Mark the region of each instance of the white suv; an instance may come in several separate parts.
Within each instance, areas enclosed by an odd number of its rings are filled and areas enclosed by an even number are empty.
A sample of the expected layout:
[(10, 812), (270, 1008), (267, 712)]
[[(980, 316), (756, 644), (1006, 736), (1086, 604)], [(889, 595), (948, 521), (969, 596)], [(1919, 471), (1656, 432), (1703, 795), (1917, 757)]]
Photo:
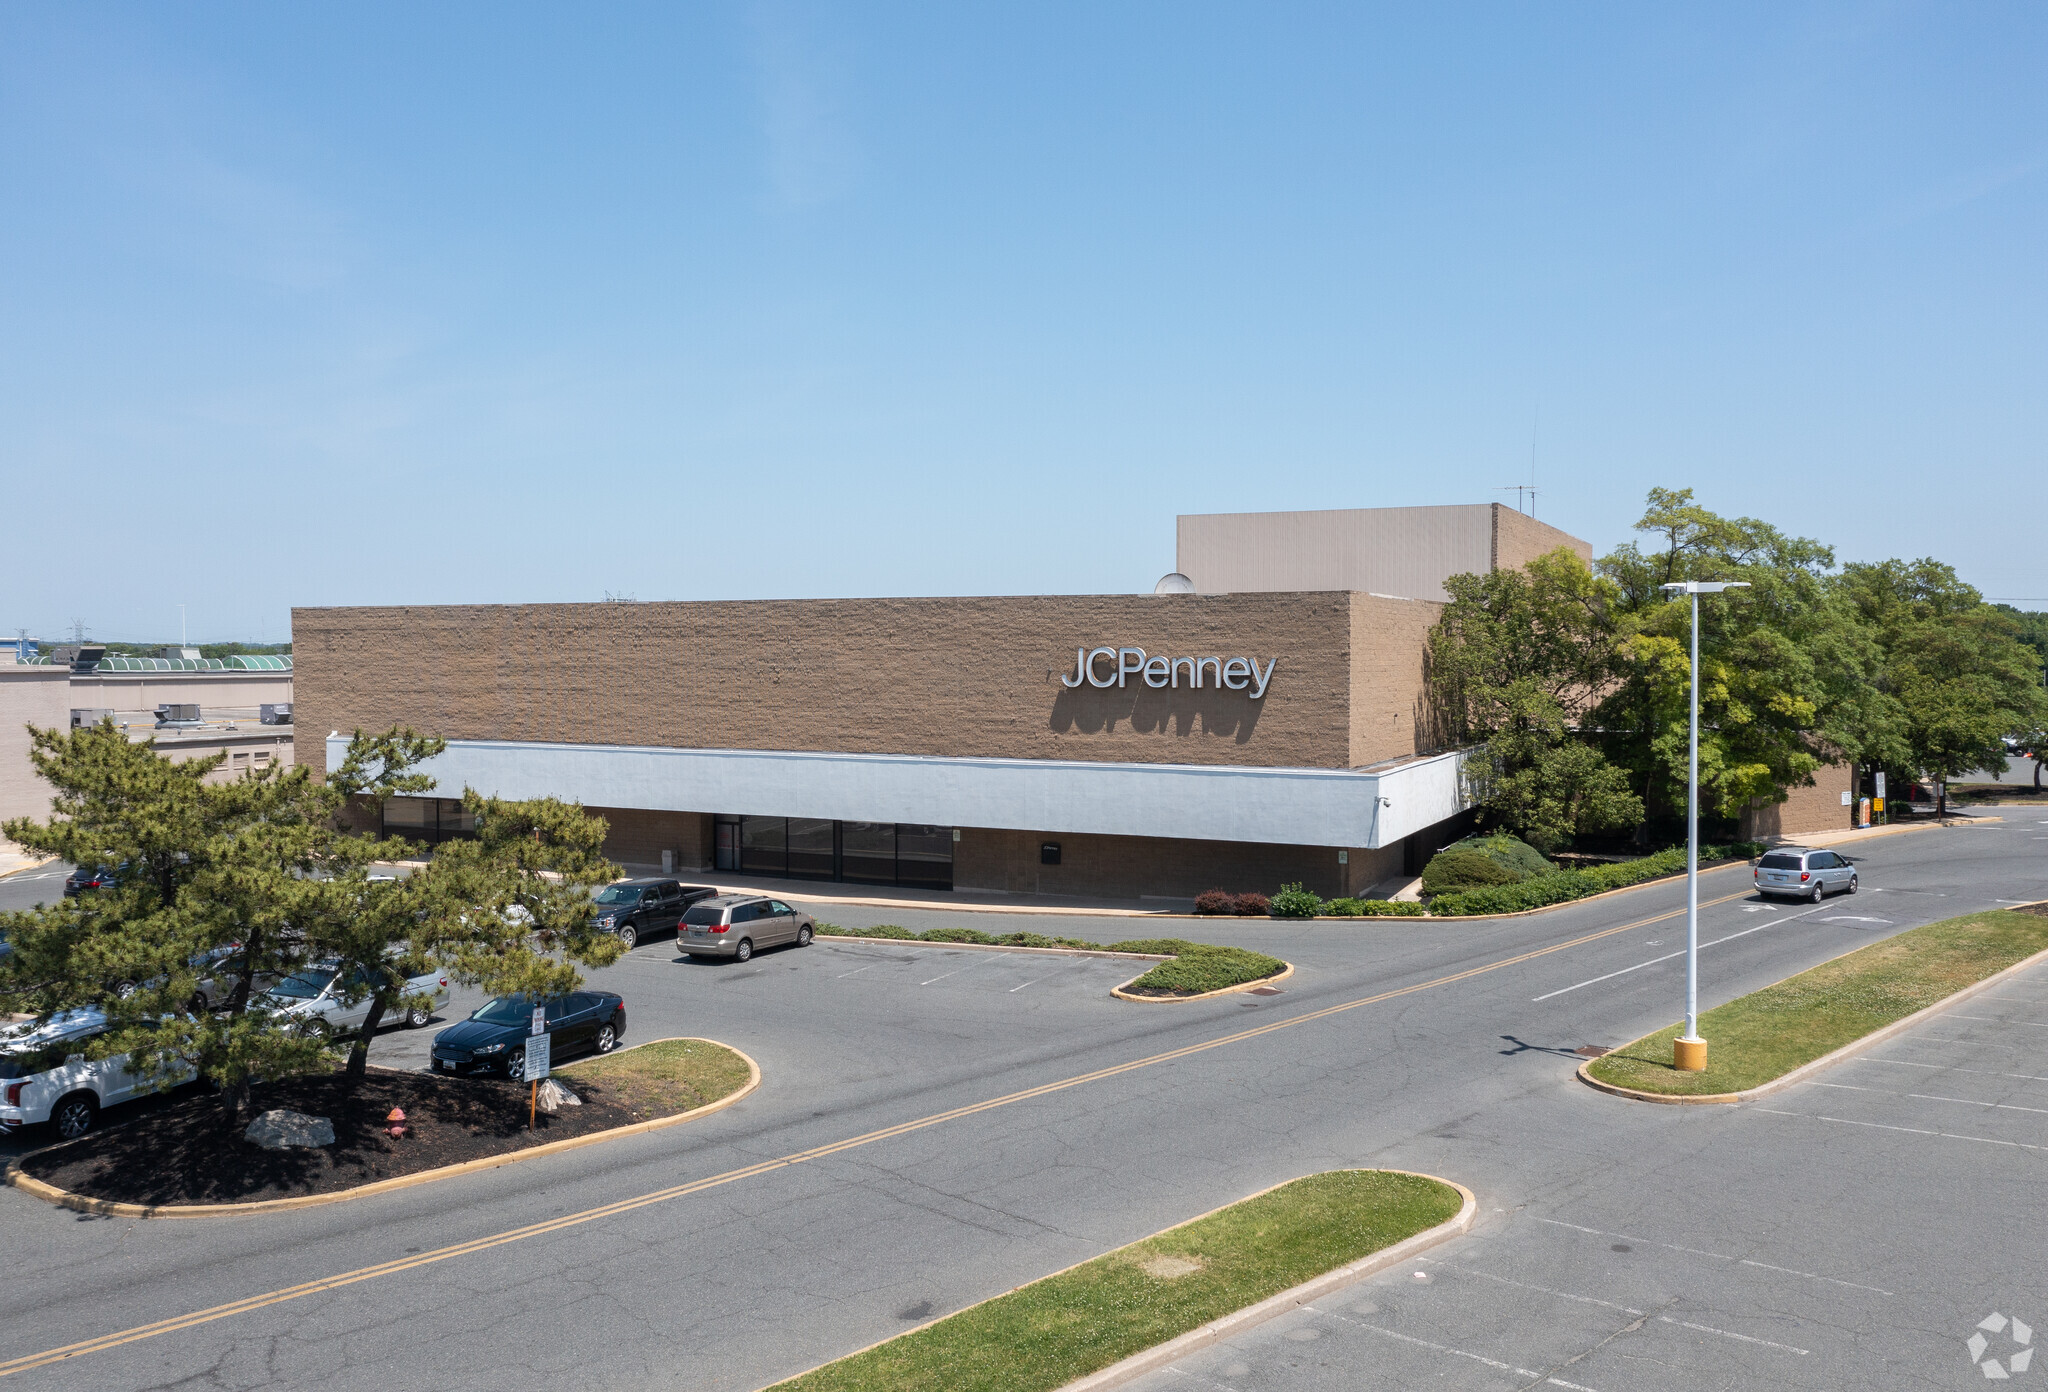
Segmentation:
[[(126, 1054), (93, 1063), (82, 1056), (85, 1041), (107, 1028), (103, 1012), (89, 1008), (64, 1012), (41, 1022), (0, 1031), (0, 1134), (10, 1133), (25, 1126), (48, 1122), (61, 1139), (74, 1139), (92, 1130), (102, 1109), (152, 1092), (151, 1079), (128, 1068)], [(188, 1082), (197, 1075), (187, 1068), (173, 1082)]]

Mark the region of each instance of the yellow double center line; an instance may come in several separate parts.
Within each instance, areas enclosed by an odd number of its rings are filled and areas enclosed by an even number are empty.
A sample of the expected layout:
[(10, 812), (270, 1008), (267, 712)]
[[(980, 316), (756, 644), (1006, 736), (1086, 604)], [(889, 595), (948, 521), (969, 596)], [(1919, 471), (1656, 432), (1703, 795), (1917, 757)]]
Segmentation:
[[(1239, 1043), (1385, 1001), (1455, 983), (1682, 915), (1683, 910), (1675, 910), (1423, 982), (1334, 1005), (1180, 1048), (986, 1100), (708, 1177), (523, 1227), (284, 1288), (0, 1363), (1, 1377), (291, 1301), (611, 1217), (967, 1117)], [(1746, 896), (1748, 890), (1702, 903), (1702, 908)]]

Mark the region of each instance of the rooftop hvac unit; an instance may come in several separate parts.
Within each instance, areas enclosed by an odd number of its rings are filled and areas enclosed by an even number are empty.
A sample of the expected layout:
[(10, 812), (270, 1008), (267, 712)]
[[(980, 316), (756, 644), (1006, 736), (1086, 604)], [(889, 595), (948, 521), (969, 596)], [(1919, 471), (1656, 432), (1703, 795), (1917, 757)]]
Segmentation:
[(93, 672), (104, 657), (106, 652), (104, 645), (80, 645), (71, 658), (71, 669), (74, 674), (84, 674)]
[(157, 727), (195, 727), (201, 724), (200, 707), (196, 704), (160, 704), (155, 709)]
[(95, 727), (104, 719), (111, 719), (115, 713), (112, 709), (102, 708), (73, 708), (70, 712), (72, 729)]
[(293, 723), (293, 703), (266, 703), (259, 706), (260, 723), (272, 725), (288, 725)]

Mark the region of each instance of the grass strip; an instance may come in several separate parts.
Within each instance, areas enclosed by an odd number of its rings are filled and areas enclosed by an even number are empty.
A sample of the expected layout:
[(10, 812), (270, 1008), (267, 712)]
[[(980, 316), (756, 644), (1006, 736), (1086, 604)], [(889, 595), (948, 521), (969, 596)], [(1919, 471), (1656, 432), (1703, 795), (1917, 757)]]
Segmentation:
[(2048, 948), (2048, 919), (2038, 911), (1993, 910), (1969, 914), (1909, 930), (1707, 1011), (1700, 1018), (1700, 1033), (1709, 1043), (1709, 1068), (1700, 1072), (1680, 1072), (1672, 1066), (1672, 1044), (1683, 1025), (1674, 1025), (1593, 1061), (1587, 1072), (1604, 1083), (1668, 1095), (1701, 1095), (1733, 1092), (1759, 1086)]
[(844, 928), (820, 921), (816, 931), (829, 935), (940, 943), (969, 943), (1000, 946), (1053, 947), (1170, 956), (1173, 960), (1161, 963), (1130, 983), (1128, 989), (1144, 993), (1179, 996), (1200, 994), (1271, 977), (1287, 969), (1282, 959), (1240, 948), (1173, 939), (1127, 940), (1105, 945), (1083, 940), (1023, 932), (995, 935), (968, 928), (943, 928), (916, 932), (894, 924), (863, 928)]
[[(1468, 916), (1519, 912), (1583, 898), (1685, 871), (1686, 855), (1684, 848), (1673, 848), (1632, 860), (1582, 869), (1556, 871), (1516, 883), (1438, 894), (1428, 900), (1428, 912), (1433, 916)], [(1700, 864), (1760, 855), (1765, 848), (1760, 842), (1743, 842), (1720, 846), (1701, 846), (1699, 853)]]
[(716, 1102), (744, 1087), (752, 1074), (745, 1059), (734, 1050), (700, 1038), (657, 1041), (608, 1055), (570, 1063), (553, 1071), (570, 1075), (570, 1083), (587, 1080), (602, 1084), (607, 1096), (648, 1117), (672, 1115)]
[(1368, 1170), (1341, 1170), (1305, 1177), (1105, 1255), (777, 1385), (778, 1392), (1040, 1392), (1052, 1389), (1447, 1221), (1460, 1211), (1461, 1197), (1452, 1187), (1423, 1177)]

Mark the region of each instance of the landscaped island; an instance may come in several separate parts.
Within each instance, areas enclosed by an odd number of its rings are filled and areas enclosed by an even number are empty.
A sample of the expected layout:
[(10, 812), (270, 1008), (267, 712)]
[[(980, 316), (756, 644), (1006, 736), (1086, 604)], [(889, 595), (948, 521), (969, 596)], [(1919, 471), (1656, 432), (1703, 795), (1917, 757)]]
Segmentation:
[(1462, 1194), (1447, 1183), (1413, 1174), (1345, 1169), (1299, 1179), (967, 1309), (924, 1327), (777, 1385), (780, 1392), (1046, 1392), (1446, 1222), (1461, 1212)]
[(1280, 959), (1243, 949), (1168, 938), (1128, 940), (1104, 945), (1078, 939), (1023, 932), (995, 935), (968, 928), (945, 928), (916, 932), (893, 924), (862, 928), (845, 928), (820, 922), (817, 927), (819, 935), (991, 946), (1054, 948), (1171, 957), (1121, 988), (1125, 993), (1165, 997), (1189, 997), (1258, 981), (1286, 972), (1288, 964)]
[(1676, 1024), (1602, 1056), (1585, 1068), (1591, 1078), (1618, 1087), (1676, 1096), (1730, 1094), (1763, 1085), (2048, 948), (2048, 905), (1973, 913), (1908, 930), (1703, 1013), (1698, 1030), (1709, 1043), (1709, 1066), (1702, 1072), (1681, 1072), (1673, 1067), (1672, 1042), (1682, 1026)]

